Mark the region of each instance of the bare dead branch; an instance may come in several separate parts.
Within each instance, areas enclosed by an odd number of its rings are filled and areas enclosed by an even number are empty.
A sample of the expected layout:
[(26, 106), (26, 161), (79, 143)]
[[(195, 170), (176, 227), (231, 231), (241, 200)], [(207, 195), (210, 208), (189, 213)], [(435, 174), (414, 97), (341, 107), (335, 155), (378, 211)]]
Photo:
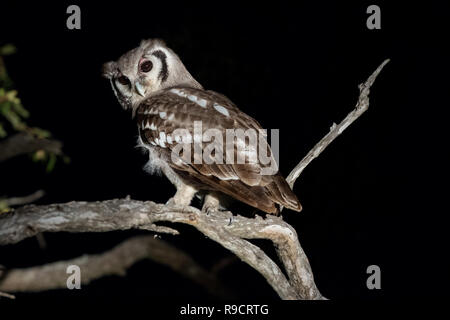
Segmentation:
[[(218, 242), (238, 256), (242, 260), (260, 272), (284, 299), (298, 299), (297, 295), (277, 265), (258, 247), (239, 237), (244, 230), (234, 223), (229, 224), (230, 218), (221, 212), (213, 213), (206, 215), (196, 208), (190, 207), (177, 208), (155, 203), (150, 201), (145, 202), (128, 199), (116, 199), (100, 202), (74, 202), (37, 206), (31, 205), (0, 215), (0, 245), (16, 243), (41, 232), (103, 232), (116, 230), (141, 229), (173, 234), (176, 230), (166, 227), (162, 228), (156, 224), (162, 222), (185, 223), (193, 226), (213, 240)], [(254, 228), (251, 218), (237, 217), (239, 223), (246, 228)], [(257, 231), (253, 230), (247, 234), (248, 238), (258, 238)], [(285, 223), (279, 218), (279, 222)]]
[(60, 141), (51, 139), (43, 139), (37, 138), (31, 134), (24, 132), (20, 132), (0, 142), (0, 162), (4, 161), (17, 156), (34, 152), (39, 150), (43, 150), (57, 154), (61, 154), (62, 147), (62, 143)]
[(36, 292), (46, 290), (67, 288), (67, 267), (71, 265), (78, 265), (82, 271), (81, 284), (87, 284), (102, 277), (113, 275), (124, 276), (127, 269), (140, 260), (149, 259), (169, 267), (175, 271), (203, 287), (212, 295), (224, 298), (231, 297), (229, 293), (213, 274), (209, 272), (199, 265), (188, 255), (164, 241), (150, 236), (137, 236), (126, 240), (112, 249), (104, 253), (92, 255), (86, 255), (70, 260), (51, 263), (45, 265), (21, 269), (8, 270), (0, 280), (0, 290), (8, 292)]
[(29, 195), (21, 197), (13, 197), (0, 200), (9, 207), (12, 206), (16, 206), (28, 204), (34, 202), (39, 199), (45, 195), (45, 192), (42, 190), (38, 190), (33, 193)]
[(286, 179), (292, 189), (295, 182), (302, 172), (309, 164), (313, 160), (319, 156), (327, 146), (337, 138), (343, 131), (366, 111), (369, 106), (369, 98), (370, 88), (373, 84), (376, 78), (383, 68), (390, 60), (386, 59), (372, 74), (367, 80), (366, 82), (359, 85), (360, 94), (356, 106), (344, 119), (341, 123), (337, 125), (334, 122), (330, 129), (329, 133), (322, 138), (308, 153), (292, 171)]
[[(171, 207), (149, 201), (145, 202), (127, 199), (115, 199), (101, 202), (73, 202), (40, 206), (26, 206), (0, 216), (0, 245), (15, 243), (41, 232), (101, 232), (130, 229), (142, 229), (165, 233), (178, 234), (176, 230), (169, 227), (159, 226), (160, 222), (184, 223), (192, 226), (233, 253), (260, 273), (283, 299), (324, 299), (315, 285), (313, 275), (307, 258), (300, 244), (295, 230), (280, 217), (269, 216), (265, 219), (260, 217), (248, 218), (241, 216), (232, 217), (231, 213), (213, 212), (207, 215), (192, 207)], [(291, 187), (307, 165), (322, 152), (325, 148), (369, 107), (369, 90), (375, 79), (388, 60), (385, 60), (364, 84), (360, 84), (360, 95), (355, 109), (338, 125), (334, 125), (329, 132), (307, 155), (294, 169), (287, 179)], [(287, 279), (280, 268), (258, 247), (250, 243), (247, 239), (268, 239), (272, 241), (288, 275)]]
[(3, 292), (0, 291), (0, 298), (3, 297), (10, 299), (15, 299), (15, 296), (11, 294)]

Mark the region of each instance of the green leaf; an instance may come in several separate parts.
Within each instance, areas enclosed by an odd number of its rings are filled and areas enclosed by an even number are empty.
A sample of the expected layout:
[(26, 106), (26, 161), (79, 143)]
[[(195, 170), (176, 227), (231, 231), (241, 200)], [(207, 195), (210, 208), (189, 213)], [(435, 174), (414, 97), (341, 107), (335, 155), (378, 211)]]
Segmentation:
[(20, 99), (18, 103), (14, 103), (13, 106), (14, 111), (23, 118), (28, 118), (29, 116), (29, 114), (28, 110), (26, 110), (20, 102)]
[(36, 127), (31, 127), (33, 128), (29, 128), (30, 132), (31, 133), (37, 137), (42, 139), (45, 138), (49, 138), (51, 137), (51, 133), (49, 131)]
[(0, 199), (0, 213), (2, 213), (8, 209), (7, 201), (6, 201), (2, 199)]
[(32, 161), (34, 162), (36, 162), (45, 161), (43, 160), (47, 159), (47, 152), (43, 150), (36, 150), (32, 155)]
[(26, 127), (25, 123), (24, 123), (18, 115), (12, 109), (12, 107), (11, 102), (6, 102), (2, 104), (2, 108), (0, 108), (0, 111), (4, 116), (10, 123), (15, 130), (20, 131), (24, 130)]
[(46, 171), (48, 173), (52, 171), (53, 171), (54, 168), (56, 163), (57, 158), (55, 154), (51, 153), (50, 155), (49, 153), (49, 160), (47, 164)]
[(0, 123), (0, 138), (3, 138), (7, 136), (7, 132), (5, 130), (3, 126), (3, 123)]

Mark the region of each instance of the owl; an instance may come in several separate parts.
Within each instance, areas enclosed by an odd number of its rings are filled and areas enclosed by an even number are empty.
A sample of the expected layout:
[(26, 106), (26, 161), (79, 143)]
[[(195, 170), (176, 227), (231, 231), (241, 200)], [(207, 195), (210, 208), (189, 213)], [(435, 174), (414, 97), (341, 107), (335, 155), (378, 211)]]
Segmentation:
[[(297, 211), (301, 211), (301, 204), (277, 168), (270, 147), (267, 143), (265, 131), (257, 121), (237, 108), (228, 98), (221, 94), (204, 88), (188, 71), (176, 53), (161, 40), (157, 39), (143, 40), (138, 47), (124, 54), (116, 61), (103, 64), (103, 76), (109, 80), (114, 93), (123, 109), (130, 110), (138, 125), (138, 144), (149, 152), (149, 161), (145, 168), (149, 171), (163, 173), (177, 189), (175, 195), (169, 199), (168, 204), (183, 206), (189, 205), (194, 196), (199, 193), (205, 195), (202, 210), (209, 212), (221, 209), (221, 199), (225, 195), (270, 214), (278, 214), (281, 206)], [(251, 132), (258, 134), (257, 145), (249, 143), (255, 141), (253, 134), (236, 134), (230, 139), (223, 139), (236, 132)], [(261, 150), (271, 159), (270, 164), (258, 160)], [(213, 143), (203, 143), (207, 132), (214, 136)], [(275, 163), (275, 170), (266, 170)]]

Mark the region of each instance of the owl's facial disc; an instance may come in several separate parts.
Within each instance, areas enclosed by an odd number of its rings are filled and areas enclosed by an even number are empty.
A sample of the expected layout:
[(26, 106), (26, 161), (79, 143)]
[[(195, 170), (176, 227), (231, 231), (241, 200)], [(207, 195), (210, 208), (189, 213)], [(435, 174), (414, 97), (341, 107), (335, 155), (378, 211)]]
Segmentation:
[(103, 67), (103, 76), (110, 80), (113, 90), (117, 98), (124, 109), (132, 109), (133, 113), (143, 101), (163, 89), (177, 85), (183, 85), (201, 89), (201, 85), (190, 75), (177, 55), (160, 40), (156, 39), (151, 39), (142, 41), (139, 47), (131, 50), (123, 55), (115, 62), (106, 63)]

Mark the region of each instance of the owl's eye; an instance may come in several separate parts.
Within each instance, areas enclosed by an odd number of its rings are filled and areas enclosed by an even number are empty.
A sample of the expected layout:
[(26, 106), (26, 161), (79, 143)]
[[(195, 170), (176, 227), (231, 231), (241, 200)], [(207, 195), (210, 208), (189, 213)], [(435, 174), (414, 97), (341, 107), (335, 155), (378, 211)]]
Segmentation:
[(153, 63), (150, 61), (148, 60), (144, 62), (140, 65), (140, 71), (145, 73), (149, 72), (152, 68), (153, 67)]
[(130, 83), (129, 79), (125, 76), (121, 75), (123, 76), (121, 76), (117, 79), (120, 84), (125, 85), (129, 85)]

